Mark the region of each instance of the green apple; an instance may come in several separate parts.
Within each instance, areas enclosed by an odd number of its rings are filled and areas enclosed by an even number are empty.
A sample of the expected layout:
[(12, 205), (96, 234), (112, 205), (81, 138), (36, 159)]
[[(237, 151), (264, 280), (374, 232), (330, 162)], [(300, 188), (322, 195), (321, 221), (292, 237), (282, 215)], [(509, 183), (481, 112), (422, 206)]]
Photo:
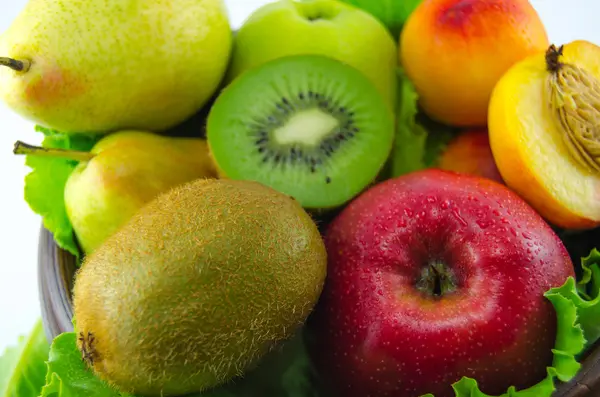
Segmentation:
[(301, 2), (290, 0), (278, 0), (256, 10), (242, 25), (236, 35), (230, 67), (226, 79), (230, 82), (243, 72), (280, 57), (291, 55), (311, 54), (328, 56), (358, 69), (373, 82), (392, 107), (396, 98), (396, 68), (398, 64), (398, 54), (396, 42), (383, 24), (376, 18), (367, 12), (336, 0), (310, 0)]

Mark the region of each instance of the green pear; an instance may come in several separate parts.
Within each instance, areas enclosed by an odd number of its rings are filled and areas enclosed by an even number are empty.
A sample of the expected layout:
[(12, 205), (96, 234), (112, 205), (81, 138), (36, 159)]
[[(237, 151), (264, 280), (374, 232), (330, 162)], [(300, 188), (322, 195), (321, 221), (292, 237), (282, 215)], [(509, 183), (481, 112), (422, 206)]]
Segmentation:
[(108, 135), (97, 142), (90, 152), (40, 148), (17, 142), (14, 154), (63, 157), (80, 161), (68, 179), (65, 187), (64, 198), (68, 218), (71, 222), (81, 248), (86, 255), (90, 254), (127, 221), (144, 205), (160, 194), (176, 186), (196, 179), (216, 177), (216, 171), (209, 155), (207, 143), (204, 139), (190, 138), (168, 137), (148, 132), (128, 130)]
[(385, 26), (372, 15), (356, 7), (334, 0), (309, 0), (301, 2), (292, 0), (279, 0), (263, 6), (251, 14), (236, 33), (230, 67), (225, 80), (230, 82), (242, 73), (269, 61), (285, 56), (310, 54), (328, 56), (358, 69), (374, 83), (392, 108), (395, 104), (396, 92), (396, 70), (398, 63), (397, 44)]
[(206, 103), (216, 90), (223, 78), (229, 62), (233, 38), (224, 0), (154, 0), (150, 1), (128, 0), (29, 0), (24, 9), (0, 37), (0, 99), (17, 114), (40, 125), (66, 133), (103, 133), (126, 129), (135, 129), (162, 132), (190, 117)]

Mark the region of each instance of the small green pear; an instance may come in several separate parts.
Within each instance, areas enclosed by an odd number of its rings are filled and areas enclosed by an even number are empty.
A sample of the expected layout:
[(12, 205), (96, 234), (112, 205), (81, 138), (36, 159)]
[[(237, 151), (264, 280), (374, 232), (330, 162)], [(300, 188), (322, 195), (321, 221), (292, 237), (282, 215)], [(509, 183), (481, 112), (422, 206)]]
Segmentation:
[(103, 133), (126, 129), (134, 129), (162, 132), (187, 119), (202, 107), (216, 91), (223, 78), (229, 62), (233, 38), (224, 0), (156, 0), (150, 1), (128, 0), (113, 1), (99, 0), (29, 0), (24, 9), (0, 37), (0, 99), (16, 113), (40, 125), (66, 133)]
[(206, 140), (198, 138), (167, 137), (145, 131), (122, 131), (105, 136), (88, 152), (40, 148), (17, 142), (14, 154), (63, 157), (72, 159), (80, 162), (69, 177), (66, 184), (64, 195), (66, 210), (82, 250), (87, 256), (91, 253), (116, 231), (143, 206), (160, 194), (178, 185), (201, 178), (216, 178), (216, 171), (209, 155)]

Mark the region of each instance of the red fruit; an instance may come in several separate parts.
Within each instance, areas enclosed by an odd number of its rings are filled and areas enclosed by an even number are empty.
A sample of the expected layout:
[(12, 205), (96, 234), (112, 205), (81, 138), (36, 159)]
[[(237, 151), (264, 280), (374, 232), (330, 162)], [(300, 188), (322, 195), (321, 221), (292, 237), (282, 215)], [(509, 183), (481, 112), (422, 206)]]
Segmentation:
[(575, 271), (563, 243), (542, 218), (519, 197), (505, 186), (488, 179), (440, 170), (430, 169), (413, 173), (376, 185), (349, 204), (331, 224), (325, 236), (329, 259), (327, 281), (313, 320), (316, 341), (314, 355), (317, 367), (340, 395), (356, 397), (416, 397), (429, 392), (439, 397), (455, 396), (450, 385), (465, 376), (476, 378), (483, 392), (495, 395), (504, 393), (511, 384), (520, 389), (532, 386), (546, 376), (546, 366), (551, 365), (556, 333), (556, 316), (553, 306), (543, 295), (550, 288), (562, 285)]

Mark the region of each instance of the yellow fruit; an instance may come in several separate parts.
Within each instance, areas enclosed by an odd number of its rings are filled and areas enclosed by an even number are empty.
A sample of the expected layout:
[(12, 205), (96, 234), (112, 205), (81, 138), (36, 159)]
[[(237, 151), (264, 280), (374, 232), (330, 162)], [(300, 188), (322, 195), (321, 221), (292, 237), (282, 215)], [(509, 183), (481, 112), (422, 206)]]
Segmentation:
[(127, 0), (115, 1), (91, 0), (30, 0), (8, 29), (0, 35), (0, 99), (13, 111), (38, 124), (67, 133), (102, 133), (125, 129), (147, 130), (156, 132), (168, 129), (186, 120), (206, 104), (221, 82), (228, 64), (233, 40), (224, 0), (164, 0), (142, 1)]
[[(492, 152), (505, 183), (531, 204), (539, 213), (556, 226), (573, 229), (585, 229), (600, 225), (600, 173), (582, 159), (583, 152), (573, 152), (573, 130), (589, 129), (587, 139), (599, 133), (600, 97), (600, 46), (579, 39), (564, 46), (560, 55), (554, 46), (547, 51), (531, 56), (515, 65), (503, 76), (494, 89), (490, 102), (488, 127)], [(583, 116), (578, 120), (570, 118), (571, 127), (565, 127), (561, 121), (561, 116), (572, 114), (578, 105)], [(558, 73), (552, 62), (559, 62), (568, 66)], [(593, 145), (578, 147), (589, 154), (594, 152)], [(558, 88), (561, 92), (560, 97), (555, 96)], [(588, 80), (588, 85), (576, 83)]]

